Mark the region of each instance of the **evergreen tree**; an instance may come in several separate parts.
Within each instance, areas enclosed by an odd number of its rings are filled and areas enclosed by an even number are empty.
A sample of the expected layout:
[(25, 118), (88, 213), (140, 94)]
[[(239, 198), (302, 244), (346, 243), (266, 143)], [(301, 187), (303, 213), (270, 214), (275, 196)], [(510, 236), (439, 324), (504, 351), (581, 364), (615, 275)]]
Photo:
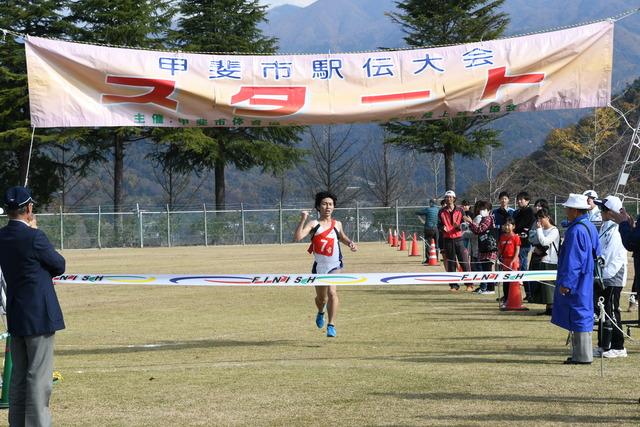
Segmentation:
[[(30, 155), (29, 150), (32, 131), (31, 127), (24, 44), (20, 37), (9, 33), (0, 35), (0, 102), (0, 192), (9, 186), (24, 185), (27, 175), (27, 167)], [(61, 18), (62, 8), (59, 1), (47, 0), (37, 1), (5, 1), (0, 9), (0, 28), (19, 33), (44, 37), (61, 37), (64, 32)], [(54, 172), (56, 168), (52, 160), (45, 153), (46, 147), (56, 141), (60, 131), (55, 129), (38, 129), (35, 133), (33, 150), (29, 167), (29, 177), (28, 184), (39, 203), (46, 205), (57, 188), (59, 183), (58, 177)]]
[[(75, 40), (93, 43), (152, 48), (163, 48), (166, 41), (166, 32), (170, 26), (174, 11), (169, 0), (70, 0), (67, 5), (70, 13), (66, 20), (73, 25), (67, 30)], [(123, 189), (124, 177), (124, 163), (126, 144), (149, 137), (149, 129), (130, 127), (104, 128), (92, 130), (84, 139), (84, 144), (91, 144), (96, 151), (111, 152), (113, 156), (113, 203), (115, 212), (120, 212), (124, 199)], [(102, 159), (107, 160), (106, 154)]]
[[(474, 42), (496, 38), (502, 35), (509, 21), (507, 15), (498, 11), (504, 0), (407, 0), (396, 2), (399, 12), (389, 14), (392, 20), (402, 26), (403, 31), (407, 34), (404, 38), (408, 45), (414, 47), (424, 47), (432, 45), (455, 44)], [(471, 118), (449, 118), (425, 122), (394, 122), (385, 126), (392, 135), (387, 142), (408, 149), (428, 153), (443, 153), (445, 160), (445, 188), (455, 190), (455, 155), (459, 154), (469, 157), (476, 157), (482, 154), (486, 146), (499, 147), (498, 131), (483, 128), (492, 118), (475, 117)]]
[[(260, 167), (266, 172), (280, 172), (289, 168), (302, 159), (303, 152), (294, 146), (299, 140), (300, 127), (271, 127), (267, 128), (204, 128), (192, 129), (183, 137), (188, 149), (197, 154), (199, 159), (195, 166), (212, 168), (214, 172), (216, 209), (220, 210), (225, 208), (225, 169), (227, 165), (232, 165), (241, 170)], [(203, 0), (187, 1), (179, 1), (180, 15), (177, 29), (172, 36), (177, 48), (186, 51), (269, 54), (277, 51), (276, 39), (264, 36), (258, 25), (265, 20), (266, 7), (260, 5), (258, 0)]]
[[(68, 30), (74, 40), (92, 43), (151, 48), (162, 48), (166, 39), (166, 31), (170, 27), (174, 12), (170, 0), (67, 0), (69, 14), (67, 20), (71, 26)], [(150, 135), (150, 129), (131, 127), (120, 127), (118, 128), (101, 128), (90, 130), (84, 139), (83, 143), (92, 147), (94, 151), (102, 153), (102, 159), (108, 161), (113, 156), (113, 197), (114, 212), (121, 212), (124, 199), (124, 158), (127, 144), (145, 139)], [(116, 245), (120, 243), (122, 235), (122, 217), (114, 223), (114, 237)]]

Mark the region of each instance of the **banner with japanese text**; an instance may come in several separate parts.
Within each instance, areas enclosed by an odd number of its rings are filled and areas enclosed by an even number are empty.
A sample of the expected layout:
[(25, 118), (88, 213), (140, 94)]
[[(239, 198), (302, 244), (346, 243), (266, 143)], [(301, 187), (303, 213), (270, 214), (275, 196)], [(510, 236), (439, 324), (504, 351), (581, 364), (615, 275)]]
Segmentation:
[(228, 127), (300, 125), (387, 121), (395, 119), (418, 120), (515, 112), (606, 106), (610, 100), (614, 22), (605, 21), (563, 30), (498, 40), (435, 48), (362, 53), (255, 56), (152, 51), (90, 45), (28, 36), (26, 44), (31, 119), (33, 127), (134, 126), (185, 127)]

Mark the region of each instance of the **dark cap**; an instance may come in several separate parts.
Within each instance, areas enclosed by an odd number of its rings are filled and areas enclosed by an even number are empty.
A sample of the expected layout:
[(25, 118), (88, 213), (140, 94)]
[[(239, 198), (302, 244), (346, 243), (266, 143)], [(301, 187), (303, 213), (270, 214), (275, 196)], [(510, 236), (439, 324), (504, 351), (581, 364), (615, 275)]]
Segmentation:
[(29, 203), (36, 203), (32, 198), (31, 193), (28, 188), (17, 186), (9, 188), (10, 189), (6, 190), (4, 200), (6, 207), (10, 210), (15, 210), (21, 208)]

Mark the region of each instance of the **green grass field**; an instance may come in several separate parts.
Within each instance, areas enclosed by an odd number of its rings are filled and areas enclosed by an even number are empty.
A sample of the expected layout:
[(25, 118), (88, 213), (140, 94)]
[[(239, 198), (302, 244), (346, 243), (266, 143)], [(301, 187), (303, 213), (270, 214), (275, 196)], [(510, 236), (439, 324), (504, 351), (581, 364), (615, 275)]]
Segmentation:
[[(449, 293), (446, 286), (340, 287), (341, 308), (337, 324), (338, 338), (329, 340), (314, 324), (313, 289), (298, 288), (179, 287), (63, 285), (57, 288), (68, 328), (57, 335), (55, 367), (65, 379), (54, 386), (51, 405), (55, 426), (73, 426), (354, 425), (420, 426), (425, 425), (640, 425), (640, 347), (637, 342), (628, 342), (629, 358), (604, 360), (602, 372), (599, 360), (588, 366), (566, 366), (561, 363), (568, 356), (565, 331), (551, 325), (547, 316), (536, 316), (542, 305), (527, 313), (499, 313), (495, 297)], [(64, 251), (68, 273), (244, 273), (309, 272), (312, 259), (301, 245)], [(419, 261), (379, 243), (361, 244), (359, 253), (346, 253), (346, 272), (410, 272), (427, 270)], [(640, 329), (632, 330), (634, 338), (640, 338)]]

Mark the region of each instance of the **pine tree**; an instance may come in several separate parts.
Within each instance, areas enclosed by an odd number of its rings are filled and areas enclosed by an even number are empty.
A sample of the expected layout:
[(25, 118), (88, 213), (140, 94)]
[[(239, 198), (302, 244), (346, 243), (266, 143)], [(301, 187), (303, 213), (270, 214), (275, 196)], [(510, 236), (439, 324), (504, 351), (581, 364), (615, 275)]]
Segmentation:
[[(67, 6), (70, 13), (66, 20), (72, 25), (68, 31), (75, 40), (93, 43), (152, 48), (163, 48), (166, 41), (166, 33), (170, 26), (175, 10), (169, 0), (68, 0)], [(124, 161), (127, 144), (145, 139), (150, 135), (150, 129), (130, 127), (121, 127), (117, 128), (103, 128), (92, 130), (84, 140), (84, 144), (90, 144), (94, 150), (105, 153), (113, 153), (113, 197), (114, 212), (121, 212), (124, 199), (123, 187), (124, 181)], [(114, 228), (116, 243), (120, 240), (120, 231), (117, 220)], [(105, 160), (109, 157), (103, 156)]]
[[(0, 35), (0, 46), (0, 185), (2, 189), (16, 185), (24, 185), (27, 175), (27, 167), (30, 155), (29, 150), (32, 131), (31, 127), (24, 45), (22, 38), (10, 33)], [(19, 33), (44, 37), (61, 37), (64, 33), (62, 18), (62, 8), (59, 1), (47, 0), (38, 1), (4, 1), (0, 13), (0, 28)], [(46, 205), (58, 187), (59, 181), (53, 161), (45, 154), (46, 147), (56, 141), (60, 131), (56, 129), (38, 129), (35, 133), (33, 150), (30, 163), (28, 184), (39, 203)]]
[[(213, 168), (215, 179), (215, 197), (216, 209), (221, 210), (225, 208), (225, 169), (227, 165), (232, 165), (241, 170), (260, 167), (266, 172), (282, 172), (301, 160), (303, 152), (295, 146), (299, 139), (300, 127), (270, 127), (266, 128), (220, 128), (192, 129), (184, 139), (190, 149), (199, 155), (199, 166)], [(172, 34), (177, 48), (186, 51), (271, 54), (277, 50), (276, 39), (264, 36), (258, 25), (266, 19), (266, 7), (260, 5), (258, 0), (201, 0), (189, 1), (179, 1), (180, 15), (177, 30)]]
[[(502, 35), (509, 21), (507, 15), (498, 11), (504, 0), (405, 0), (396, 3), (400, 12), (389, 14), (392, 20), (400, 25), (406, 34), (405, 40), (410, 47), (425, 47), (435, 45), (468, 43), (492, 39)], [(473, 118), (449, 118), (425, 122), (394, 122), (384, 126), (392, 135), (387, 142), (408, 149), (428, 153), (443, 153), (445, 160), (445, 188), (455, 190), (455, 155), (459, 154), (469, 157), (478, 157), (487, 146), (499, 147), (498, 131), (483, 128), (492, 118), (475, 117)]]
[[(74, 40), (93, 43), (152, 48), (161, 48), (166, 40), (166, 32), (170, 26), (174, 11), (169, 0), (148, 0), (144, 1), (126, 0), (73, 0), (68, 3), (70, 13), (67, 20), (75, 25), (69, 30)], [(124, 163), (126, 144), (149, 137), (149, 130), (143, 128), (121, 127), (119, 128), (104, 128), (93, 130), (85, 139), (85, 143), (90, 144), (98, 151), (112, 151), (114, 164), (113, 171), (113, 203), (115, 212), (120, 212), (124, 199), (123, 189), (124, 177)]]

